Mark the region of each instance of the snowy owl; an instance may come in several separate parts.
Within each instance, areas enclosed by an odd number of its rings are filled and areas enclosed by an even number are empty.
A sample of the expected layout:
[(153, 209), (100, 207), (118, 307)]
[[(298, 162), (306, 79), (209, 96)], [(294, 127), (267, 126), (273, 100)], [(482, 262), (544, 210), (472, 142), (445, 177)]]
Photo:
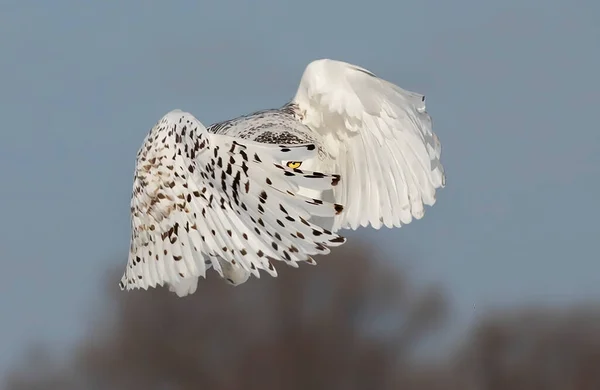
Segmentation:
[(280, 108), (261, 111), (204, 127), (192, 114), (178, 110), (168, 112), (150, 131), (137, 154), (131, 203), (131, 238), (129, 258), (119, 287), (128, 290), (166, 285), (179, 296), (195, 293), (199, 279), (211, 267), (232, 285), (242, 284), (252, 275), (260, 277), (260, 269), (273, 276), (278, 275), (272, 262), (281, 261), (296, 268), (299, 262), (316, 263), (311, 256), (329, 253), (331, 247), (343, 244), (346, 240), (336, 233), (341, 229), (397, 227), (423, 217), (425, 205), (434, 205), (436, 189), (445, 186), (444, 170), (440, 161), (441, 147), (425, 107), (424, 96), (403, 89), (378, 77), (362, 67), (339, 61), (324, 59), (311, 62), (304, 70), (295, 98)]

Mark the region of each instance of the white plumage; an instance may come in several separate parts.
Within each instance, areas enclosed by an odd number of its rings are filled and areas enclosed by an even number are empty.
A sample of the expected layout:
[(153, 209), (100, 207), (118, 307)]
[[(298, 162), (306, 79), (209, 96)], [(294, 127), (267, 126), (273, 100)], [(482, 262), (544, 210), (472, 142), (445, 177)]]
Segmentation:
[(295, 267), (298, 261), (314, 262), (310, 255), (329, 253), (328, 246), (340, 245), (344, 239), (307, 221), (313, 215), (332, 216), (341, 211), (342, 206), (303, 197), (297, 194), (299, 184), (316, 189), (329, 189), (339, 181), (339, 176), (292, 170), (281, 165), (282, 161), (307, 159), (316, 153), (315, 145), (268, 145), (246, 140), (240, 141), (226, 135), (209, 134), (202, 124), (190, 114), (176, 110), (164, 116), (148, 135), (138, 154), (131, 202), (132, 224), (132, 237), (128, 264), (120, 286), (125, 289), (144, 288), (168, 283), (178, 295), (186, 295), (195, 291), (198, 276), (204, 277), (208, 264), (233, 284), (243, 283), (251, 273), (258, 277), (261, 269), (276, 277), (272, 260), (282, 260)]
[[(296, 268), (299, 260), (315, 264), (312, 255), (328, 253), (331, 246), (341, 245), (345, 240), (335, 233), (342, 228), (400, 226), (424, 215), (424, 205), (434, 205), (436, 189), (445, 186), (444, 172), (440, 161), (441, 147), (426, 110), (423, 96), (400, 88), (357, 66), (333, 60), (317, 60), (307, 66), (294, 99), (280, 109), (262, 111), (205, 127), (190, 114), (175, 110), (165, 115), (149, 133), (137, 156), (131, 205), (132, 219), (132, 237), (128, 264), (121, 282), (122, 289), (145, 288), (166, 284), (181, 297), (196, 291), (198, 279), (211, 266), (233, 285), (245, 283), (251, 273), (260, 278), (259, 269), (276, 276), (272, 260), (281, 260)], [(329, 230), (319, 226), (322, 218), (329, 218)]]
[(345, 209), (335, 220), (333, 230), (370, 225), (377, 229), (382, 226), (395, 227), (410, 223), (413, 217), (419, 219), (424, 215), (424, 205), (434, 205), (436, 189), (445, 185), (444, 171), (440, 162), (441, 148), (438, 138), (432, 131), (432, 121), (425, 109), (424, 96), (404, 90), (380, 78), (363, 68), (338, 61), (320, 60), (310, 64), (303, 74), (298, 91), (293, 101), (298, 106), (302, 122), (320, 136), (328, 156), (312, 165), (314, 169), (339, 173), (343, 179), (341, 185), (334, 189), (335, 200), (344, 205)]

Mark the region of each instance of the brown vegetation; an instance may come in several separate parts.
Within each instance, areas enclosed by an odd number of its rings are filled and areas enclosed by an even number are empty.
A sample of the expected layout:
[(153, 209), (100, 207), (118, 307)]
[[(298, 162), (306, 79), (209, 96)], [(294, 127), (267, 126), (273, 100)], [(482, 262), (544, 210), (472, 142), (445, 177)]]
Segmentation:
[(111, 286), (109, 313), (100, 311), (97, 318), (105, 325), (97, 325), (61, 366), (51, 354), (46, 359), (37, 351), (8, 377), (6, 390), (142, 389), (289, 390), (321, 389), (508, 390), (600, 389), (600, 318), (591, 307), (564, 313), (531, 309), (522, 312), (502, 313), (481, 323), (462, 347), (445, 364), (436, 366), (419, 363), (414, 356), (414, 350), (444, 324), (445, 306), (438, 289), (419, 289), (407, 282), (398, 271), (369, 256), (368, 251), (347, 244), (328, 257), (322, 257), (316, 267), (304, 265), (295, 271), (279, 264), (280, 277), (273, 279), (267, 276), (234, 288), (217, 279), (216, 274), (201, 282), (195, 295), (181, 299), (164, 289), (125, 293)]

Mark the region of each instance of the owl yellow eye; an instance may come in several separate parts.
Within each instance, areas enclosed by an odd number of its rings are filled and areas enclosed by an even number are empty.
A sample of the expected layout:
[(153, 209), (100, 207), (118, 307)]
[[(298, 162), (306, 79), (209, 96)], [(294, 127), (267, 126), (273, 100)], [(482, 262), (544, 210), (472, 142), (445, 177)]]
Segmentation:
[(290, 168), (294, 169), (299, 168), (302, 164), (302, 162), (297, 162), (289, 161), (288, 163), (287, 161), (287, 166)]

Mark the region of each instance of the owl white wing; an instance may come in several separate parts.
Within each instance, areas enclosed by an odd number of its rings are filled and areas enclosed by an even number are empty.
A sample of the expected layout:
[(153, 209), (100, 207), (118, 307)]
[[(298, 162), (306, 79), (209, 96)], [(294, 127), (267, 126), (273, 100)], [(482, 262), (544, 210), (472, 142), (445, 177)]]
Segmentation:
[(272, 276), (278, 275), (271, 261), (281, 260), (296, 268), (299, 261), (314, 263), (310, 255), (329, 253), (328, 247), (342, 244), (345, 239), (310, 222), (310, 216), (332, 216), (343, 211), (343, 206), (303, 197), (297, 194), (299, 186), (317, 189), (330, 189), (339, 182), (339, 176), (290, 169), (281, 165), (281, 161), (311, 158), (316, 152), (316, 145), (269, 145), (208, 133), (203, 125), (189, 113), (174, 110), (164, 116), (150, 131), (137, 155), (131, 204), (132, 235), (128, 263), (120, 284), (122, 289), (148, 288), (166, 283), (181, 296), (195, 292), (198, 276), (205, 277), (207, 263), (223, 276), (223, 268), (234, 268), (238, 271), (260, 277), (259, 270), (264, 270)]
[(434, 205), (436, 189), (445, 186), (444, 170), (440, 160), (441, 146), (437, 137), (432, 131), (432, 121), (425, 108), (424, 96), (408, 91), (377, 77), (366, 69), (343, 62), (325, 59), (312, 62), (306, 67), (293, 103), (298, 106), (302, 122), (322, 136), (324, 147), (331, 157), (315, 169), (339, 173), (342, 177), (340, 185), (333, 189), (335, 200), (344, 205), (344, 211), (334, 218), (333, 230), (370, 225), (378, 230), (382, 225), (396, 227), (412, 222), (412, 218), (420, 219), (424, 213), (424, 205)]

